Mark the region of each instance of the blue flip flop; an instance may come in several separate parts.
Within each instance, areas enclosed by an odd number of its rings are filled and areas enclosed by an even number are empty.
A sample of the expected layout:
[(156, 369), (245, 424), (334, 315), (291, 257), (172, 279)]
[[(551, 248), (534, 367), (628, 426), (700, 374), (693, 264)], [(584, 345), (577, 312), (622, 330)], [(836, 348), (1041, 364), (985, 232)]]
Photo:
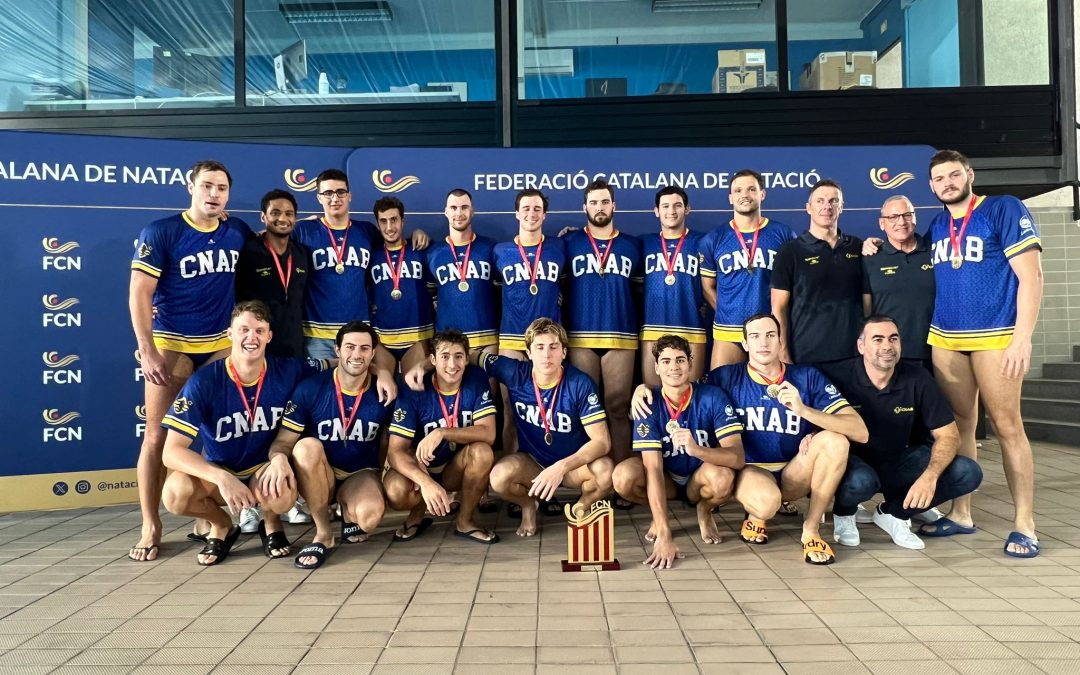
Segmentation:
[[(1035, 539), (1016, 531), (1014, 531), (1009, 534), (1004, 546), (1004, 553), (1008, 556), (1019, 558), (1033, 558), (1039, 555), (1040, 551), (1040, 543)], [(1008, 550), (1008, 544), (1014, 544), (1028, 548), (1028, 553), (1022, 553)]]
[[(977, 532), (976, 526), (964, 526), (954, 521), (947, 517), (943, 517), (933, 522), (922, 524), (918, 529), (918, 534), (925, 537), (946, 537), (961, 534), (973, 534)], [(925, 528), (936, 528), (931, 531)]]

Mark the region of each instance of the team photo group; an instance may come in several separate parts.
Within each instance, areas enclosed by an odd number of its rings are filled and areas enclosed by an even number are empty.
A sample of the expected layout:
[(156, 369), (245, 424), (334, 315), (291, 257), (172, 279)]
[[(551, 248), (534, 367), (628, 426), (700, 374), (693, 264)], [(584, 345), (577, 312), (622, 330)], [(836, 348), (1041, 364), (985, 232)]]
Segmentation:
[[(556, 490), (580, 492), (574, 510), (608, 499), (618, 509), (649, 509), (647, 565), (668, 569), (680, 558), (667, 503), (677, 499), (692, 508), (705, 545), (736, 537), (751, 545), (766, 545), (774, 517), (801, 518), (801, 560), (817, 566), (837, 561), (833, 545), (860, 546), (860, 525), (881, 528), (900, 548), (924, 549), (926, 539), (976, 533), (971, 497), (983, 479), (976, 455), (976, 425), (984, 410), (999, 446), (1014, 508), (1013, 529), (1003, 543), (1004, 555), (1029, 559), (1040, 553), (1033, 512), (1033, 455), (1021, 420), (1020, 397), (1042, 294), (1041, 245), (1035, 222), (1014, 196), (978, 196), (969, 160), (957, 151), (941, 150), (928, 163), (929, 188), (943, 206), (920, 223), (911, 199), (893, 194), (879, 208), (880, 237), (861, 239), (842, 231), (843, 187), (821, 179), (806, 194), (806, 217), (785, 224), (769, 217), (763, 178), (751, 168), (736, 172), (728, 185), (732, 214), (692, 214), (692, 195), (674, 185), (655, 192), (655, 231), (637, 237), (617, 229), (616, 188), (599, 178), (582, 191), (583, 218), (566, 217), (545, 232), (549, 198), (537, 189), (521, 190), (514, 199), (517, 235), (499, 242), (474, 229), (474, 209), (509, 208), (510, 204), (475, 204), (469, 191), (455, 187), (445, 195), (446, 231), (410, 230), (403, 201), (384, 196), (368, 208), (353, 203), (348, 176), (334, 168), (315, 179), (320, 216), (303, 219), (293, 193), (275, 188), (262, 196), (258, 226), (228, 214), (232, 177), (224, 164), (201, 160), (189, 173), (190, 208), (143, 228), (131, 264), (129, 307), (145, 381), (146, 431), (137, 461), (142, 533), (127, 555), (136, 562), (157, 559), (164, 531), (159, 509), (192, 519), (199, 566), (223, 563), (243, 532), (258, 533), (264, 555), (315, 570), (343, 545), (364, 542), (393, 511), (407, 514), (392, 538), (403, 543), (424, 535), (436, 518), (447, 517), (453, 535), (484, 546), (501, 540), (478, 516), (505, 509), (521, 538), (536, 535), (544, 515), (563, 514)], [(722, 532), (714, 513), (727, 503), (744, 512), (739, 532)], [(314, 523), (307, 545), (290, 542), (283, 523)]]

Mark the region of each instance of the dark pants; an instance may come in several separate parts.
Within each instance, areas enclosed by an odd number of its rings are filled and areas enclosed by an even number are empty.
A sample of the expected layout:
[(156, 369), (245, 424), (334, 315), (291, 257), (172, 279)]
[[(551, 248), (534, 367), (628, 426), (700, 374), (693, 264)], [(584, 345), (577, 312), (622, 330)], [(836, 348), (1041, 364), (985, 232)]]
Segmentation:
[(977, 462), (967, 457), (957, 456), (939, 477), (932, 502), (926, 509), (904, 509), (903, 503), (911, 487), (928, 466), (931, 454), (930, 448), (924, 445), (908, 448), (899, 462), (873, 465), (853, 454), (849, 455), (847, 468), (835, 495), (834, 516), (848, 516), (856, 514), (858, 504), (869, 499), (879, 491), (883, 494), (882, 512), (903, 520), (950, 500), (973, 492), (982, 481), (982, 472)]

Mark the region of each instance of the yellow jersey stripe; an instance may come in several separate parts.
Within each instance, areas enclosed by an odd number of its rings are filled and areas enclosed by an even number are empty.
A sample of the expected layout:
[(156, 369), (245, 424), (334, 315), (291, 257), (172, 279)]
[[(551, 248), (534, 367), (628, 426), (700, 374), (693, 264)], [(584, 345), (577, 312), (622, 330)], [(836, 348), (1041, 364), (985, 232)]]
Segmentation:
[(187, 339), (168, 338), (160, 336), (155, 332), (153, 337), (154, 343), (159, 349), (164, 349), (181, 353), (188, 353), (201, 354), (210, 353), (231, 347), (231, 342), (228, 337), (222, 337), (213, 341), (205, 342), (194, 341)]
[(1010, 258), (1033, 247), (1037, 246), (1041, 248), (1041, 241), (1039, 237), (1035, 235), (1030, 235), (1017, 243), (1004, 249), (1005, 258)]
[(606, 412), (600, 410), (600, 412), (581, 418), (581, 421), (584, 427), (585, 426), (602, 421), (606, 420)]
[(473, 420), (477, 420), (496, 414), (496, 409), (492, 406), (490, 407), (486, 407), (474, 412)]
[(770, 471), (770, 472), (782, 470), (786, 466), (787, 462), (773, 462), (771, 463), (748, 463), (748, 465), (758, 467)]
[(160, 278), (161, 274), (161, 270), (143, 262), (133, 261), (131, 264), (131, 268), (145, 273), (155, 278)]
[(833, 414), (838, 411), (846, 407), (850, 407), (850, 404), (845, 399), (840, 399), (825, 408), (823, 412), (829, 414)]
[(415, 432), (413, 430), (407, 429), (396, 424), (391, 424), (389, 428), (390, 432), (403, 436), (407, 438), (412, 438), (415, 436)]
[(291, 420), (284, 416), (281, 420), (281, 426), (295, 432), (300, 433), (304, 431), (305, 427)]
[(641, 341), (656, 341), (666, 335), (675, 335), (683, 338), (692, 344), (704, 344), (708, 341), (704, 329), (670, 328), (643, 327), (640, 337)]
[(662, 448), (661, 442), (657, 441), (646, 440), (644, 441), (634, 440), (632, 444), (633, 449), (658, 450)]
[(167, 414), (163, 419), (161, 425), (195, 439), (198, 435), (198, 428), (191, 425), (184, 421)]
[(741, 423), (735, 423), (715, 430), (715, 434), (718, 439), (721, 438), (738, 433), (742, 433), (745, 429)]
[(713, 323), (712, 337), (714, 341), (733, 342), (739, 343), (743, 340), (742, 327), (720, 327)]

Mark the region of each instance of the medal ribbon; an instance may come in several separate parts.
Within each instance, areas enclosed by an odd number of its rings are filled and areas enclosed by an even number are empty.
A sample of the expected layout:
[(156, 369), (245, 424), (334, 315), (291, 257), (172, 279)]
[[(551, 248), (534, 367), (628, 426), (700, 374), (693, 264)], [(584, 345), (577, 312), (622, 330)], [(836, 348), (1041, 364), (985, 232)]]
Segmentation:
[(466, 280), (466, 272), (471, 253), (471, 246), (475, 238), (475, 236), (470, 240), (466, 247), (462, 263), (457, 263), (457, 250), (452, 240), (449, 236), (446, 239), (452, 251), (454, 258), (454, 263), (458, 270), (459, 274), (459, 283)]
[[(542, 403), (541, 389), (536, 381), (535, 372), (532, 377), (536, 401), (541, 414), (541, 420), (546, 434), (551, 434), (550, 425), (547, 418), (547, 411)], [(556, 383), (552, 397), (550, 410), (554, 410), (561, 385), (563, 374), (560, 373), (559, 381)]]
[(950, 212), (950, 239), (952, 247), (953, 257), (961, 257), (960, 248), (967, 227), (975, 205), (978, 198), (973, 194), (966, 210), (959, 233), (956, 232), (955, 225), (955, 221)]
[(339, 249), (337, 244), (333, 229), (330, 226), (324, 219), (323, 223), (328, 233), (333, 250), (337, 259), (337, 263), (344, 265), (344, 254), (346, 247), (351, 221), (350, 222), (343, 231), (343, 239)]
[(268, 241), (264, 239), (264, 244), (274, 261), (278, 276), (283, 285), (286, 298), (287, 299), (288, 290), (291, 280), (293, 269), (293, 257), (290, 251), (287, 261), (287, 275), (282, 269), (279, 258)]
[(775, 380), (769, 379), (764, 373), (748, 363), (747, 367), (755, 373), (769, 385), (778, 385), (783, 383), (786, 373), (786, 368), (782, 363), (780, 376)]
[(543, 235), (540, 241), (537, 245), (535, 264), (530, 265), (526, 252), (516, 236), (514, 240), (522, 259), (529, 270), (530, 274), (530, 281), (531, 285), (535, 285), (542, 252), (543, 240)]
[(687, 231), (685, 228), (679, 239), (674, 252), (670, 259), (667, 252), (667, 240), (661, 233), (661, 251), (664, 257), (666, 266), (666, 276), (674, 276), (673, 263), (677, 261), (680, 252), (687, 235)]
[(226, 360), (226, 367), (228, 372), (232, 378), (245, 408), (249, 425), (253, 425), (253, 416), (254, 410), (258, 408), (258, 403), (265, 378), (267, 367), (265, 359), (257, 382), (257, 386), (253, 404), (249, 406), (244, 389), (245, 388), (229, 356)]
[(608, 241), (608, 245), (602, 256), (595, 238), (586, 226), (585, 232), (588, 237), (599, 262), (600, 272), (602, 274), (607, 260), (613, 248), (614, 240), (617, 235), (618, 237), (618, 232), (614, 232), (612, 236)]
[(352, 413), (346, 418), (342, 389), (339, 378), (339, 371), (335, 368), (334, 375), (334, 381), (336, 397), (343, 427), (343, 442), (347, 442), (349, 434), (349, 429), (354, 422), (360, 406), (360, 398), (363, 392), (358, 393), (355, 398)]
[(693, 386), (689, 386), (686, 392), (681, 398), (677, 406), (673, 407), (666, 395), (661, 392), (663, 399), (671, 420), (677, 424), (681, 413), (692, 395)]
[(447, 428), (457, 428), (457, 418), (461, 394), (461, 385), (459, 385), (458, 390), (455, 396), (452, 410), (447, 408), (443, 399), (443, 395), (436, 386), (433, 377), (433, 387), (436, 391), (439, 404), (442, 410), (444, 419), (447, 423)]
[(730, 225), (740, 243), (742, 249), (748, 256), (747, 269), (753, 268), (754, 259), (758, 248), (758, 239), (760, 231), (762, 227), (763, 219), (759, 219), (755, 228), (750, 246), (748, 247), (744, 236), (733, 220), (729, 222)]
[(406, 252), (407, 243), (404, 240), (400, 249), (401, 253), (396, 266), (391, 257), (389, 248), (384, 245), (384, 251), (387, 263), (389, 268), (393, 283), (393, 290), (399, 290), (402, 269)]

